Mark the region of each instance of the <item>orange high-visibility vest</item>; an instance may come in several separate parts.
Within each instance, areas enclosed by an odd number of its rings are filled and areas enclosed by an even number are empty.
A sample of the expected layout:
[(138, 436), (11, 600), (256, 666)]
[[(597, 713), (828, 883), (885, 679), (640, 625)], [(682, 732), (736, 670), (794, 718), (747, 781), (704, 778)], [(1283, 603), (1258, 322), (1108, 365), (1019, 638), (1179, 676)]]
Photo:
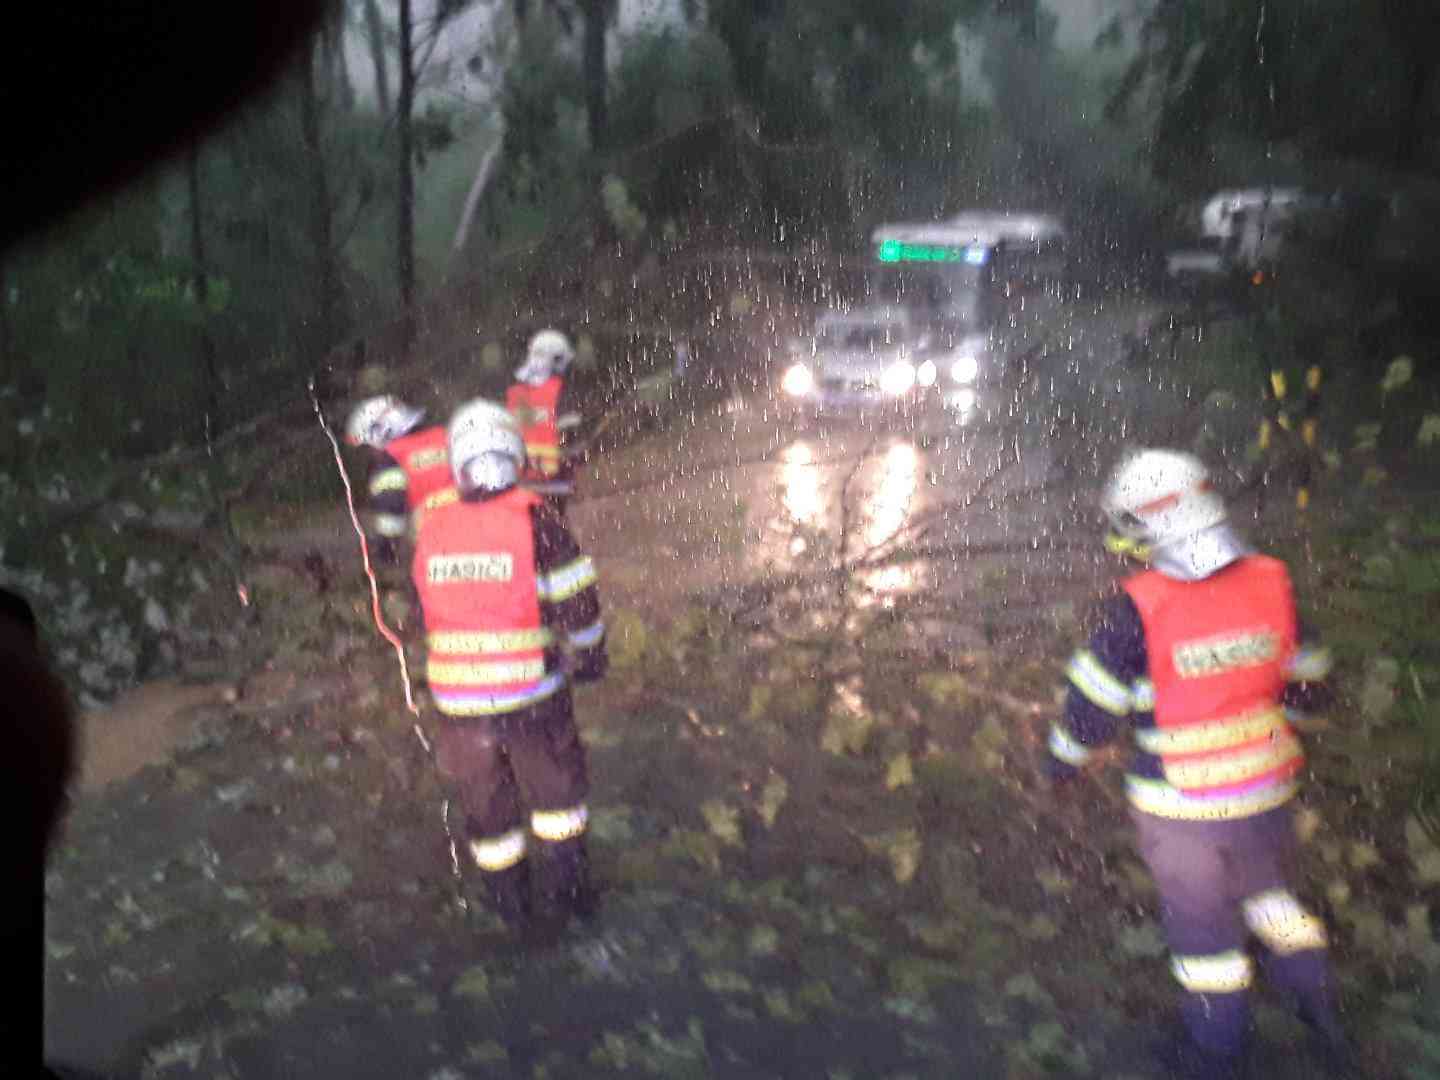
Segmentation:
[(447, 435), (445, 426), (435, 425), (395, 439), (385, 445), (385, 449), (405, 472), (407, 481), (406, 492), (407, 505), (412, 513), (424, 506), (431, 496), (454, 485), (449, 465)]
[(540, 502), (539, 497), (517, 488), (481, 502), (456, 501), (427, 512), (421, 524), (411, 571), (422, 605), (427, 632), (427, 679), (438, 710), (453, 717), (494, 715), (530, 706), (554, 693), (564, 683), (561, 673), (547, 671), (545, 652), (553, 637), (542, 623), (538, 594), (531, 509)]
[(1150, 570), (1129, 578), (1123, 585), (1139, 611), (1145, 631), (1150, 677), (1154, 687), (1156, 729), (1136, 733), (1142, 748), (1159, 756), (1167, 782), (1187, 795), (1215, 797), (1240, 795), (1289, 780), (1303, 767), (1303, 752), (1280, 704), (1289, 663), (1297, 648), (1296, 616), (1290, 578), (1284, 563), (1265, 556), (1248, 556), (1207, 579), (1184, 583)]
[(537, 387), (522, 383), (513, 384), (507, 392), (506, 404), (520, 426), (527, 456), (526, 479), (550, 479), (560, 472), (562, 459), (557, 415), (559, 402), (564, 386), (564, 380), (556, 374)]

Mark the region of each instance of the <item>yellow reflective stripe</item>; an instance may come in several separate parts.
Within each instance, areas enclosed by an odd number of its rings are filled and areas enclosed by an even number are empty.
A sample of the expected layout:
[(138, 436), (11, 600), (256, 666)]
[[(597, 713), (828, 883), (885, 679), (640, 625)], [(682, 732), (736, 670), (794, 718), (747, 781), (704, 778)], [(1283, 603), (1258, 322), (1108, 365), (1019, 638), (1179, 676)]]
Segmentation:
[(524, 830), (517, 828), (497, 837), (471, 840), (469, 846), (471, 855), (478, 868), (487, 872), (496, 872), (504, 870), (519, 863), (525, 856), (527, 838)]
[(525, 452), (529, 457), (559, 460), (562, 455), (561, 449), (557, 446), (546, 444), (532, 444), (526, 443)]
[(450, 690), (431, 688), (432, 696), (437, 709), (442, 715), (458, 717), (491, 716), (512, 712), (533, 706), (549, 698), (566, 685), (566, 679), (555, 672), (533, 688), (509, 693), (490, 693), (466, 689)]
[(1172, 972), (1183, 988), (1192, 993), (1233, 993), (1242, 991), (1249, 987), (1253, 978), (1251, 960), (1240, 950), (1231, 950), (1220, 954), (1192, 956), (1173, 956), (1171, 963)]
[(1282, 399), (1286, 396), (1287, 388), (1287, 381), (1285, 373), (1279, 370), (1271, 371), (1270, 379), (1272, 388), (1277, 399)]
[(588, 810), (584, 803), (567, 809), (551, 811), (536, 811), (532, 813), (531, 826), (537, 837), (548, 842), (558, 842), (574, 838), (584, 833), (588, 823)]
[(1239, 783), (1257, 777), (1301, 756), (1303, 752), (1298, 741), (1293, 735), (1287, 733), (1268, 744), (1251, 750), (1222, 752), (1193, 761), (1169, 758), (1164, 761), (1165, 775), (1172, 785), (1182, 789), (1204, 788)]
[(1091, 751), (1077, 740), (1062, 723), (1056, 722), (1051, 728), (1048, 745), (1050, 753), (1060, 761), (1076, 766), (1083, 765), (1090, 757)]
[(420, 472), (442, 467), (448, 464), (448, 449), (443, 447), (415, 451), (406, 459), (406, 464), (412, 472)]
[(407, 517), (403, 515), (377, 514), (372, 515), (373, 530), (380, 536), (391, 539), (402, 537), (406, 534), (408, 523)]
[(1291, 681), (1316, 681), (1325, 679), (1330, 674), (1333, 664), (1333, 658), (1328, 648), (1302, 646), (1291, 661), (1288, 670), (1288, 676)]
[(555, 603), (563, 601), (577, 594), (587, 587), (594, 584), (597, 579), (595, 568), (589, 557), (583, 556), (543, 577), (537, 577), (537, 587), (540, 598)]
[(545, 664), (541, 657), (532, 660), (498, 663), (464, 662), (448, 662), (432, 659), (427, 663), (427, 678), (430, 683), (446, 686), (465, 685), (496, 686), (508, 683), (531, 682), (545, 676)]
[(553, 634), (547, 627), (528, 630), (507, 632), (466, 632), (462, 631), (434, 632), (427, 635), (427, 645), (433, 652), (448, 654), (467, 654), (504, 653), (530, 649), (544, 648), (552, 644)]
[(1246, 924), (1269, 949), (1279, 955), (1286, 956), (1300, 951), (1326, 948), (1328, 943), (1326, 931), (1322, 920), (1305, 909), (1294, 895), (1283, 889), (1272, 889), (1248, 898), (1241, 904)]
[(1161, 780), (1126, 775), (1126, 788), (1129, 801), (1139, 811), (1167, 819), (1200, 821), (1233, 820), (1257, 815), (1277, 807), (1292, 799), (1298, 790), (1298, 784), (1293, 778), (1236, 796), (1208, 797), (1190, 796)]
[(1175, 755), (1217, 750), (1251, 741), (1287, 729), (1283, 711), (1275, 708), (1237, 717), (1226, 718), (1178, 728), (1146, 728), (1136, 732), (1136, 741), (1140, 748), (1149, 753), (1161, 755)]
[(1144, 677), (1135, 681), (1131, 690), (1132, 700), (1131, 704), (1134, 711), (1148, 712), (1153, 711), (1155, 704), (1155, 693), (1152, 681)]
[(388, 467), (377, 472), (370, 478), (368, 488), (371, 495), (376, 496), (390, 492), (404, 492), (407, 487), (407, 476), (404, 470), (398, 467)]
[(1082, 649), (1075, 654), (1066, 669), (1066, 674), (1070, 682), (1092, 703), (1116, 716), (1126, 716), (1131, 712), (1132, 699), (1128, 688), (1105, 669), (1089, 650)]
[(422, 500), (421, 509), (431, 510), (457, 501), (459, 497), (458, 490), (452, 486), (432, 493)]

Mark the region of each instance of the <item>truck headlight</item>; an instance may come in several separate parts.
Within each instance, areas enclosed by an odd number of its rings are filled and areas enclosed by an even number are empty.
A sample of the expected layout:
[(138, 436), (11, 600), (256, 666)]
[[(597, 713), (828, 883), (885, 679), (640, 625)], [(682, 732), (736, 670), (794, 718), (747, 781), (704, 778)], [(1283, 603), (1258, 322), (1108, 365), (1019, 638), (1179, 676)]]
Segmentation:
[(974, 355), (968, 354), (957, 358), (951, 368), (951, 377), (956, 383), (965, 384), (973, 382), (978, 377), (978, 360)]
[(936, 366), (933, 361), (926, 359), (917, 366), (915, 376), (916, 382), (923, 387), (930, 387), (934, 385), (937, 379), (938, 373)]
[(911, 390), (915, 384), (916, 378), (916, 372), (914, 366), (905, 361), (898, 361), (885, 369), (880, 378), (880, 387), (884, 392), (893, 396), (900, 396)]
[(974, 409), (977, 403), (977, 398), (974, 390), (967, 387), (952, 392), (949, 400), (952, 407), (964, 414)]
[(785, 393), (793, 397), (802, 397), (807, 396), (813, 391), (815, 383), (813, 374), (807, 365), (798, 362), (791, 365), (786, 371), (782, 379), (782, 388)]

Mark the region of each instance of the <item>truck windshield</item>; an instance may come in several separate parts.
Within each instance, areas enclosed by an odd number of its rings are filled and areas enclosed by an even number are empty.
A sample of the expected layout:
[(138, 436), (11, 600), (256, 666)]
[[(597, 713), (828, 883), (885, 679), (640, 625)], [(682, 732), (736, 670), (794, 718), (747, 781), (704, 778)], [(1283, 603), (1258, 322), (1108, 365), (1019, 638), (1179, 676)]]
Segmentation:
[(822, 346), (830, 348), (872, 352), (892, 348), (906, 340), (906, 326), (901, 323), (845, 323), (821, 326), (818, 335)]
[(975, 307), (974, 300), (988, 283), (990, 275), (988, 267), (956, 263), (937, 264), (905, 264), (876, 266), (870, 276), (870, 288), (875, 299), (908, 307), (947, 309), (958, 307), (967, 311)]

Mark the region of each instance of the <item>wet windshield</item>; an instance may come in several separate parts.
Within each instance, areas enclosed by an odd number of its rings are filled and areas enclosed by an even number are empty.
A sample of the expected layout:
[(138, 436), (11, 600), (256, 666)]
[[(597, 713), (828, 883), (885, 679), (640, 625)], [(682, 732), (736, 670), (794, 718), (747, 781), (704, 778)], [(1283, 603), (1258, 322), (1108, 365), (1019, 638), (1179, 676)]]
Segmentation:
[(954, 311), (957, 317), (977, 317), (984, 302), (984, 294), (992, 282), (988, 267), (950, 263), (937, 266), (909, 265), (902, 267), (873, 267), (869, 273), (870, 291), (878, 299), (913, 308)]
[(818, 334), (819, 344), (823, 347), (862, 351), (875, 351), (894, 348), (906, 339), (908, 329), (904, 323), (861, 323), (857, 324), (822, 324)]
[[(1440, 1076), (1440, 58), (1435, 4), (1259, 0), (260, 0), (166, 7), (165, 25), (24, 3), (9, 112), (0, 207), (0, 648), (15, 726), (4, 784), (56, 822), (26, 908), (0, 924), (34, 965), (36, 1055), (99, 1075), (169, 1078), (1043, 1077)], [(62, 699), (72, 704), (73, 768), (62, 769)]]

